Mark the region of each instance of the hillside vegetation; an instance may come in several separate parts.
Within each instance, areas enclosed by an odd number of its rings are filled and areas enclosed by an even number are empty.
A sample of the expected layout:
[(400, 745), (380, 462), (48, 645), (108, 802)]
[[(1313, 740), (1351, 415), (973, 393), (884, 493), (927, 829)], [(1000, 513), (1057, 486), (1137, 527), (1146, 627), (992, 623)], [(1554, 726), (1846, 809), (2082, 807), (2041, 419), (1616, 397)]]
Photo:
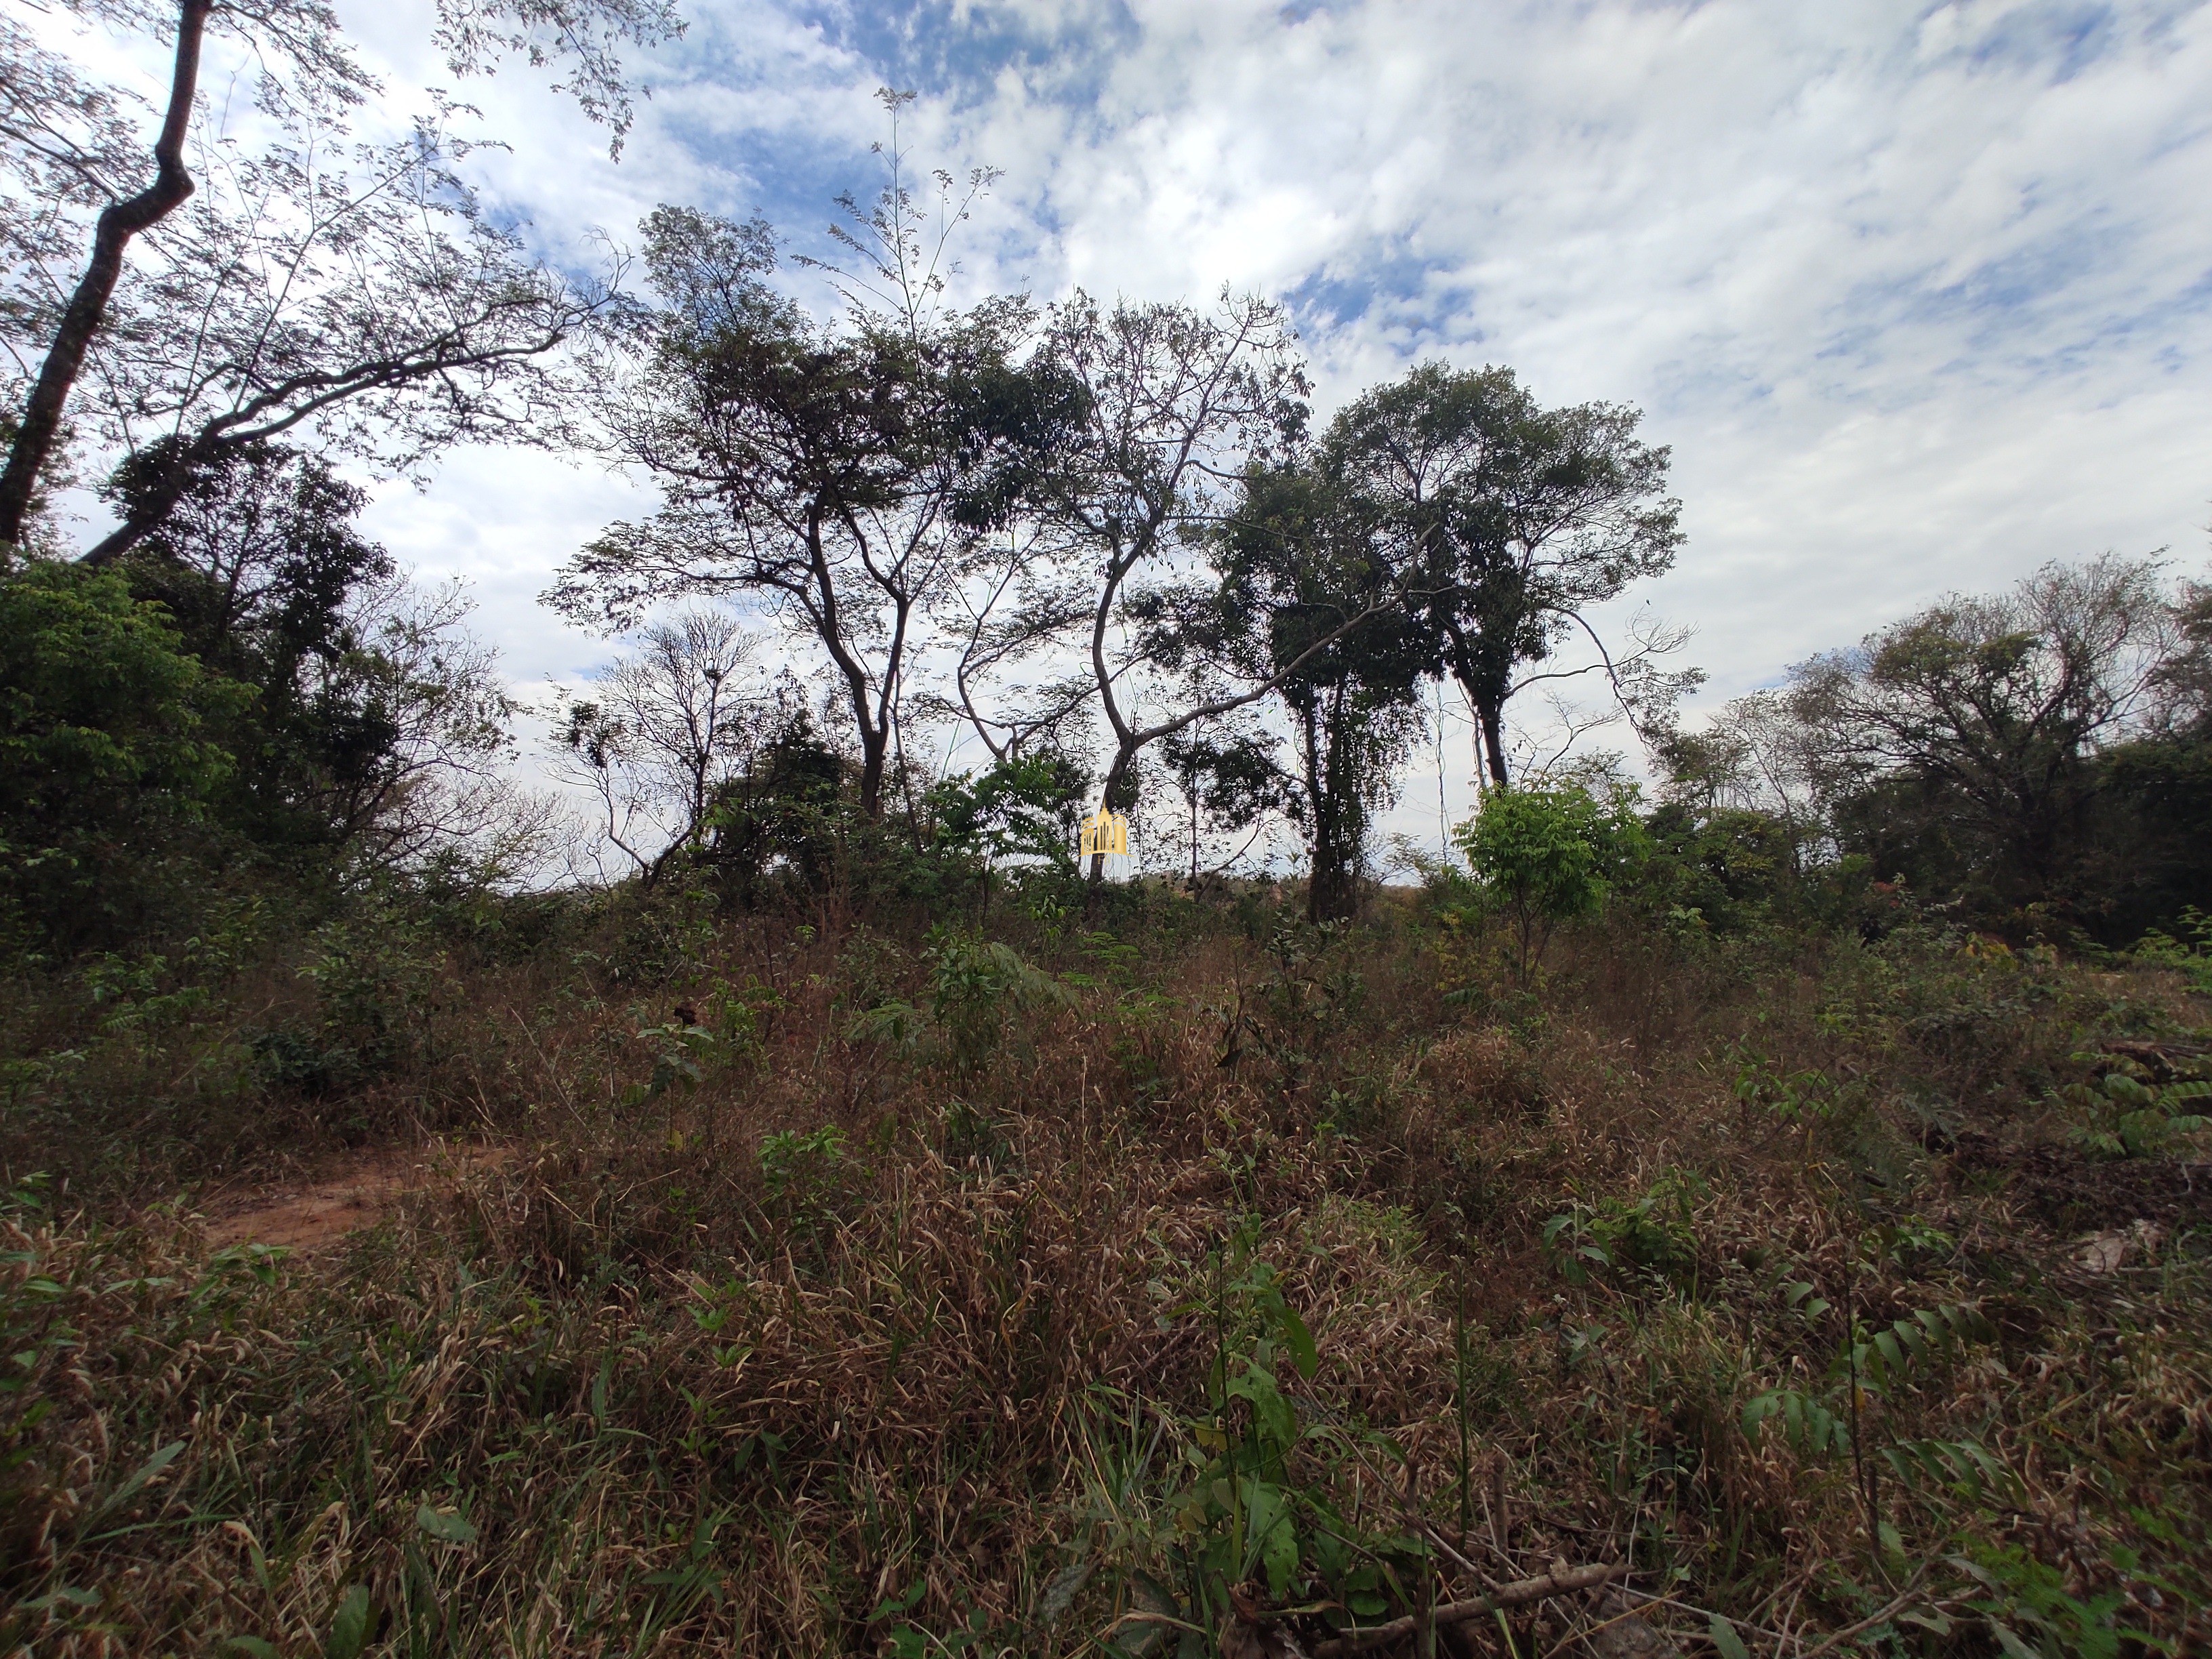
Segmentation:
[[(479, 111), (372, 75), (325, 0), (73, 0), (0, 30), (0, 1655), (333, 1659), (709, 1654), (1327, 1659), (1361, 1652), (1540, 1659), (2137, 1659), (2211, 1649), (2212, 589), (2163, 555), (2001, 545), (2085, 469), (2020, 481), (2021, 512), (1971, 526), (1942, 479), (1879, 517), (1917, 530), (1860, 570), (1804, 572), (1806, 542), (1730, 543), (1744, 696), (1700, 708), (1688, 629), (1641, 605), (1689, 547), (1669, 445), (1626, 402), (1547, 404), (1508, 367), (1416, 361), (1319, 399), (1287, 302), (981, 291), (954, 256), (994, 170), (920, 167), (886, 88), (880, 177), (811, 238), (673, 202), (605, 235), (518, 223), (516, 181), (572, 176), (550, 127), (507, 162)], [(374, 490), (507, 443), (622, 471), (637, 514), (539, 545), (538, 502), (425, 557), (537, 562), (551, 622), (526, 646), (567, 676), (529, 703), (453, 585), (418, 581), (363, 526)], [(619, 151), (638, 88), (623, 63), (683, 32), (669, 0), (433, 0), (440, 80), (543, 70)], [(1826, 601), (1875, 631), (1785, 667), (1751, 634)], [(824, 145), (672, 176), (732, 200), (838, 164)], [(1758, 525), (1801, 519), (1830, 459), (1748, 478)], [(1418, 848), (1388, 832), (1445, 804), (1454, 751), (1473, 804)], [(486, 519), (544, 474), (478, 466)], [(1405, 313), (1406, 340), (1492, 334)], [(1927, 586), (1876, 605), (1875, 573), (1911, 568)], [(1944, 594), (1939, 569), (2011, 585)]]
[[(1564, 923), (1524, 982), (1511, 921), (1446, 875), (1376, 897), (1361, 922), (1316, 928), (1266, 890), (1113, 890), (1094, 927), (1042, 880), (996, 898), (981, 929), (843, 898), (733, 912), (705, 881), (657, 892), (352, 912), (300, 932), (253, 905), (171, 951), (103, 963), (12, 1000), (4, 1413), (7, 1638), (38, 1652), (1188, 1652), (1234, 1650), (1233, 1583), (1304, 1644), (1567, 1565), (1629, 1564), (1626, 1598), (1561, 1597), (1438, 1632), (1448, 1650), (1539, 1655), (1636, 1607), (1687, 1650), (1812, 1652), (1839, 1632), (1908, 1652), (2176, 1650), (2202, 1638), (2212, 1357), (2195, 1102), (2206, 1096), (2207, 960), (2011, 948), (1892, 892), (1829, 890), (1838, 926), (1699, 928), (1625, 885), (1597, 921)], [(513, 1148), (313, 1259), (208, 1243), (192, 1206), (203, 1182), (424, 1133)]]

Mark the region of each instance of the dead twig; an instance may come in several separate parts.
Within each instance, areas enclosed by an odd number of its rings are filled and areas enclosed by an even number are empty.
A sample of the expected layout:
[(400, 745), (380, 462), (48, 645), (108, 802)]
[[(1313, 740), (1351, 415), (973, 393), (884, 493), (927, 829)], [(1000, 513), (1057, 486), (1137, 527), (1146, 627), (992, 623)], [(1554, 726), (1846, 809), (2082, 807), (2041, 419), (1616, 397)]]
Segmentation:
[(1332, 1659), (1360, 1652), (1415, 1632), (1422, 1626), (1460, 1623), (1511, 1607), (1589, 1588), (1626, 1575), (1630, 1568), (1626, 1562), (1589, 1565), (1507, 1584), (1484, 1596), (1435, 1607), (1423, 1614), (1410, 1614), (1367, 1630), (1356, 1631), (1315, 1646), (1314, 1659)]
[(1832, 1634), (1813, 1648), (1804, 1650), (1799, 1659), (1816, 1659), (1867, 1631), (1886, 1622), (1905, 1609), (1917, 1598), (1928, 1570), (1924, 1565), (1898, 1597), (1877, 1613)]

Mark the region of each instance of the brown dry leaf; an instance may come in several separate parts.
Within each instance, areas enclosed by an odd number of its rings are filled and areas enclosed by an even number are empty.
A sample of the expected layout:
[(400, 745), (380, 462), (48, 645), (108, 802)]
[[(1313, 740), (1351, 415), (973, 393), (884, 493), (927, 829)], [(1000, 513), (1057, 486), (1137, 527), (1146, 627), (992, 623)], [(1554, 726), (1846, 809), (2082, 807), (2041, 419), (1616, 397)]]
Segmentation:
[(2125, 1228), (2111, 1228), (2088, 1237), (2077, 1247), (2076, 1261), (2086, 1271), (2098, 1275), (2117, 1272), (2135, 1252), (2148, 1259), (2154, 1259), (2165, 1237), (2165, 1228), (2149, 1220), (2138, 1218)]
[(2081, 1267), (2092, 1273), (2103, 1274), (2117, 1271), (2125, 1261), (2130, 1242), (2127, 1231), (2118, 1229), (2109, 1229), (2090, 1237), (2078, 1248), (2076, 1259)]
[(1680, 1650), (1668, 1636), (1648, 1622), (1618, 1591), (1608, 1589), (1594, 1599), (1594, 1609), (1603, 1622), (1589, 1635), (1587, 1645), (1597, 1659), (1683, 1659)]

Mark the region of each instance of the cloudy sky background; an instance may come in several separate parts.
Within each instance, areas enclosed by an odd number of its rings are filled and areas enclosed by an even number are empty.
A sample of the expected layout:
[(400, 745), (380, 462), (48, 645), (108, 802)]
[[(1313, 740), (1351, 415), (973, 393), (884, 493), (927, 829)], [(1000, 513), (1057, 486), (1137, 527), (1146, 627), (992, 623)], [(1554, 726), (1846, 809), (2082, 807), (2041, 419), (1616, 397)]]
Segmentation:
[[(462, 88), (513, 149), (485, 165), (495, 198), (557, 257), (582, 258), (594, 227), (624, 235), (661, 200), (770, 217), (802, 248), (817, 245), (836, 191), (876, 186), (883, 84), (916, 90), (902, 136), (924, 164), (1005, 169), (959, 246), (969, 289), (1204, 300), (1225, 283), (1288, 300), (1314, 365), (1322, 411), (1422, 358), (1510, 364), (1544, 401), (1627, 400), (1644, 409), (1648, 438), (1671, 445), (1688, 540), (1677, 572), (1643, 597), (1698, 631), (1688, 655), (1711, 674), (1705, 707), (1952, 589), (2004, 585), (2047, 560), (2168, 547), (2184, 568), (2203, 569), (2212, 507), (2212, 5), (2146, 3), (1529, 4), (943, 0), (851, 5), (693, 0), (688, 37), (641, 67), (654, 88), (621, 161), (542, 77), (520, 67)], [(372, 527), (422, 571), (467, 576), (519, 683), (584, 676), (610, 652), (535, 604), (554, 567), (606, 521), (647, 509), (639, 487), (544, 456), (456, 454), (428, 493), (382, 491)], [(395, 93), (447, 79), (428, 45), (428, 5), (342, 0), (341, 12)], [(1436, 825), (1434, 784), (1410, 789), (1402, 828)], [(1452, 811), (1465, 801), (1468, 750), (1450, 754)]]

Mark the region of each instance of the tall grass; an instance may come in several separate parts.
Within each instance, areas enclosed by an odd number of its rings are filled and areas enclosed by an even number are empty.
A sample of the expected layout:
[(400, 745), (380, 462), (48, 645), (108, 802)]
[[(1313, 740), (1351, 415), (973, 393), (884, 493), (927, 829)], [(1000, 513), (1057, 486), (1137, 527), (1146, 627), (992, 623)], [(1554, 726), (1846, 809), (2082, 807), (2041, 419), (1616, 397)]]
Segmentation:
[[(1546, 1570), (1556, 1559), (1632, 1563), (1626, 1602), (1555, 1599), (1438, 1639), (1538, 1656), (1632, 1607), (1717, 1650), (1794, 1654), (1878, 1614), (1857, 1641), (1919, 1652), (2178, 1650), (2204, 1639), (2212, 1382), (2201, 1152), (2189, 1131), (2129, 1156), (2085, 1140), (2118, 1066), (2160, 1088), (2191, 1071), (2207, 1007), (2164, 968), (2023, 958), (1928, 927), (1869, 944), (1780, 934), (1707, 942), (1613, 923), (1564, 940), (1535, 995), (1395, 900), (1368, 925), (1328, 933), (1177, 906), (1098, 936), (1010, 925), (1000, 951), (956, 934), (664, 908), (577, 922), (525, 951), (385, 935), (322, 936), (205, 972), (167, 960), (86, 1011), (81, 984), (27, 988), (14, 1015), (0, 1449), (0, 1640), (40, 1653), (1210, 1653), (1243, 1597), (1314, 1641)], [(514, 1157), (464, 1166), (327, 1258), (209, 1248), (193, 1210), (207, 1179), (428, 1130), (503, 1140)], [(2081, 1237), (2136, 1224), (2117, 1267), (2083, 1266)]]

